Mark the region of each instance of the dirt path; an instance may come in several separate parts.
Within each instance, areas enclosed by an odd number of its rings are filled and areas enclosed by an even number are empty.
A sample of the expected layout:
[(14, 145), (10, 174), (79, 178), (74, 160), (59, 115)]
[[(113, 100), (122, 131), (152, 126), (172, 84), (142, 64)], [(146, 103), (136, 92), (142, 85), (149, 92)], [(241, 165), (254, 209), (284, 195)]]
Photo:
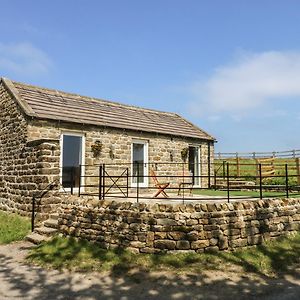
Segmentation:
[(120, 299), (124, 300), (131, 299), (179, 299), (228, 299), (232, 300), (239, 299), (267, 299), (277, 300), (300, 299), (300, 269), (296, 270), (293, 275), (289, 275), (279, 279), (270, 279), (251, 274), (245, 274), (240, 270), (235, 269), (224, 272), (218, 271), (212, 271), (204, 272), (199, 275), (177, 275), (169, 273), (135, 273), (130, 280), (127, 276), (117, 278), (108, 274), (61, 272), (54, 270), (47, 270), (39, 267), (28, 265), (24, 260), (30, 244), (22, 242), (0, 246), (0, 299), (28, 299), (32, 300), (53, 299)]

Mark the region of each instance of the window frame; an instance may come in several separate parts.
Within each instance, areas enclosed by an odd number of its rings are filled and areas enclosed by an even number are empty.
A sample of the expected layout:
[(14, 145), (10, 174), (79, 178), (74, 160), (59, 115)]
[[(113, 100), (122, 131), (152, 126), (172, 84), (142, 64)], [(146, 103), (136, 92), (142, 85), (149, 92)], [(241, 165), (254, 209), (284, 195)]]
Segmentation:
[[(85, 151), (86, 146), (85, 139), (86, 141), (85, 135), (84, 133), (78, 132), (67, 131), (63, 131), (60, 135), (60, 179), (61, 191), (71, 191), (71, 188), (69, 188), (63, 187), (62, 179), (63, 177), (63, 137), (64, 135), (68, 136), (72, 136), (81, 137), (81, 180), (80, 182), (81, 190), (84, 191), (85, 179)], [(74, 186), (73, 190), (74, 192), (78, 192), (78, 188)]]
[(131, 145), (131, 187), (137, 187), (137, 182), (133, 182), (133, 158), (133, 145), (136, 144), (140, 144), (144, 145), (144, 165), (145, 163), (144, 170), (144, 182), (138, 184), (139, 187), (147, 188), (149, 185), (149, 142), (148, 140), (138, 139), (133, 139)]
[(201, 144), (189, 144), (188, 148), (189, 147), (197, 148), (198, 150), (198, 166), (199, 174), (196, 176), (201, 176), (197, 179), (199, 180), (199, 184), (194, 184), (193, 187), (197, 188), (201, 188), (202, 186), (202, 163), (201, 156), (202, 158), (201, 152), (202, 154)]

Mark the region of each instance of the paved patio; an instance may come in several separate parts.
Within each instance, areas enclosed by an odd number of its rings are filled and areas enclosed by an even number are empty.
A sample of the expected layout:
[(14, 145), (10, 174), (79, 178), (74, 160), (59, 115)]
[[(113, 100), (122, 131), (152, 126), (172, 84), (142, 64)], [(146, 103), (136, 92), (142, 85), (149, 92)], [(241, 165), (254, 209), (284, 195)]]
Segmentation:
[[(228, 201), (227, 197), (223, 196), (212, 196), (197, 194), (191, 194), (187, 193), (184, 195), (179, 195), (176, 193), (172, 193), (168, 192), (168, 198), (162, 197), (163, 196), (155, 197), (152, 196), (156, 193), (154, 192), (144, 192), (140, 193), (132, 192), (126, 197), (120, 193), (112, 195), (112, 194), (105, 195), (105, 200), (110, 200), (131, 202), (150, 203), (176, 204), (189, 203), (227, 203)], [(249, 201), (253, 201), (258, 200), (258, 198), (241, 196), (235, 196), (230, 198), (230, 202)]]

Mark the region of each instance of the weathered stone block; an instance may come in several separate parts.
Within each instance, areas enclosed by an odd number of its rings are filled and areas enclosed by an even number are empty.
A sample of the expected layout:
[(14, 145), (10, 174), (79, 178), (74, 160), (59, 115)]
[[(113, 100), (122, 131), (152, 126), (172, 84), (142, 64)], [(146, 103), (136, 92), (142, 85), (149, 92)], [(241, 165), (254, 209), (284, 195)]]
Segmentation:
[(207, 240), (197, 240), (199, 241), (195, 241), (191, 242), (191, 249), (197, 249), (204, 248), (209, 246), (209, 241)]
[(229, 238), (229, 243), (230, 247), (234, 248), (243, 247), (247, 246), (248, 240), (246, 239), (236, 239), (230, 240)]
[(176, 242), (176, 249), (182, 250), (186, 250), (190, 249), (190, 242), (186, 240), (180, 240)]
[(228, 249), (228, 238), (224, 236), (219, 236), (219, 249), (222, 250)]
[(176, 246), (176, 242), (172, 240), (155, 240), (154, 243), (154, 247), (162, 250), (168, 249), (166, 250), (174, 250)]
[(178, 231), (174, 232), (170, 232), (169, 231), (168, 236), (170, 239), (179, 240), (184, 239), (186, 235), (186, 233)]
[(177, 225), (177, 222), (176, 221), (172, 219), (165, 218), (163, 219), (157, 219), (157, 225), (171, 225), (169, 226), (173, 225)]

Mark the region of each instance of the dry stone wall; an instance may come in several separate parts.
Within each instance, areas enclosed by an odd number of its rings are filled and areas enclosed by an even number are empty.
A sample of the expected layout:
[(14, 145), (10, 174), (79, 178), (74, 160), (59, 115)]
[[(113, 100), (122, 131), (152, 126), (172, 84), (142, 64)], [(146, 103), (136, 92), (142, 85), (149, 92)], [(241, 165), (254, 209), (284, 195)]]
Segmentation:
[(62, 203), (62, 209), (59, 215), (59, 229), (63, 234), (78, 237), (99, 243), (99, 247), (108, 248), (120, 247), (129, 249), (134, 252), (145, 253), (154, 253), (164, 251), (191, 251), (195, 252), (228, 250), (260, 244), (265, 240), (273, 239), (285, 234), (300, 231), (300, 199), (292, 199), (248, 201), (231, 203), (206, 204), (202, 203), (192, 204), (153, 204), (90, 200), (66, 195)]
[[(0, 87), (0, 210), (7, 210), (17, 212), (23, 215), (29, 215), (31, 210), (32, 201), (32, 197), (37, 194), (50, 182), (59, 174), (57, 161), (59, 158), (59, 146), (58, 141), (45, 139), (33, 141), (28, 141), (28, 133), (27, 120), (14, 100), (2, 84)], [(58, 197), (50, 200), (44, 200), (42, 205), (38, 206), (41, 213), (40, 216), (50, 211), (55, 202), (59, 201)]]

